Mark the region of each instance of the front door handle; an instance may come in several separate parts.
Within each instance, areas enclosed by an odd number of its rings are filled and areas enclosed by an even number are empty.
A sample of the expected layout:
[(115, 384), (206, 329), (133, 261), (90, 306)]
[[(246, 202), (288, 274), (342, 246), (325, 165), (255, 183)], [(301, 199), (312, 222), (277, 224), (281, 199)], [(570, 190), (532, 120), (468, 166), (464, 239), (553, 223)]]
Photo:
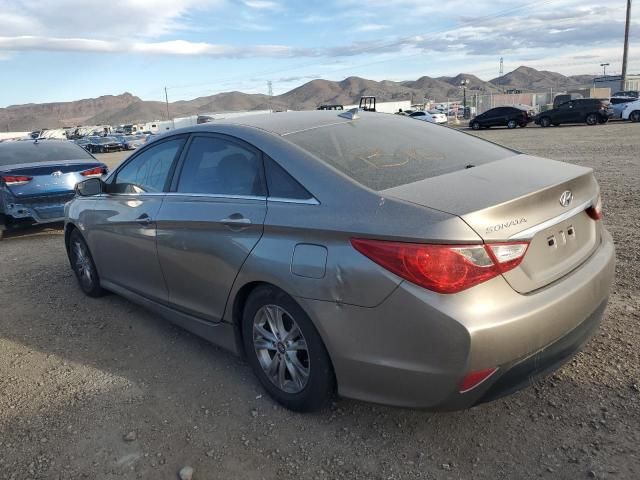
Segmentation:
[(153, 222), (152, 218), (147, 214), (146, 213), (139, 216), (136, 220), (136, 222), (144, 226), (150, 226)]

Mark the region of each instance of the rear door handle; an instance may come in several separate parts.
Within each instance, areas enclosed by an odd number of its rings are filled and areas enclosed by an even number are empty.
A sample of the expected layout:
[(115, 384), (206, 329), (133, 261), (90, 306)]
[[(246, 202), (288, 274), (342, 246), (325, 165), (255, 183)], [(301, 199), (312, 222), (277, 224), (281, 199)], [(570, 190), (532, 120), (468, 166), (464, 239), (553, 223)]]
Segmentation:
[(146, 213), (139, 216), (136, 220), (136, 222), (144, 226), (150, 226), (153, 222), (152, 218), (147, 214)]
[(241, 218), (235, 219), (231, 218), (227, 218), (220, 221), (222, 222), (220, 223), (231, 226), (240, 225), (249, 225), (252, 223), (250, 219), (246, 218)]
[(237, 227), (247, 226), (252, 223), (250, 219), (244, 217), (240, 214), (235, 213), (228, 217), (221, 220), (220, 223), (232, 228)]

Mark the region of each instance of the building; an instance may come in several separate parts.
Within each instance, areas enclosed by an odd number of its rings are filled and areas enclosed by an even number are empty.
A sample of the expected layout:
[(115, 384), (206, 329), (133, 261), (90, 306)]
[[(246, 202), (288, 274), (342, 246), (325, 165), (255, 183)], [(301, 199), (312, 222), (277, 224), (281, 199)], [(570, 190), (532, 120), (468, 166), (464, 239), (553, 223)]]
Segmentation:
[(594, 78), (594, 87), (610, 88), (612, 93), (614, 93), (623, 90), (625, 91), (632, 90), (640, 91), (640, 74), (627, 74), (626, 80), (624, 88), (620, 89), (622, 78), (621, 76), (614, 76), (610, 75)]

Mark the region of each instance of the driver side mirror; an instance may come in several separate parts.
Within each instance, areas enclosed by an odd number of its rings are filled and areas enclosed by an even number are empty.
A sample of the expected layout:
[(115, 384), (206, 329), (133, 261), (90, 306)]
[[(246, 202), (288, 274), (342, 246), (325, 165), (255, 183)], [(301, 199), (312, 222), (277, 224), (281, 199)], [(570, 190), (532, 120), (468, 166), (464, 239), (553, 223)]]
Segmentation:
[(105, 185), (102, 179), (98, 178), (91, 178), (78, 183), (75, 188), (77, 194), (84, 197), (97, 195), (105, 191)]

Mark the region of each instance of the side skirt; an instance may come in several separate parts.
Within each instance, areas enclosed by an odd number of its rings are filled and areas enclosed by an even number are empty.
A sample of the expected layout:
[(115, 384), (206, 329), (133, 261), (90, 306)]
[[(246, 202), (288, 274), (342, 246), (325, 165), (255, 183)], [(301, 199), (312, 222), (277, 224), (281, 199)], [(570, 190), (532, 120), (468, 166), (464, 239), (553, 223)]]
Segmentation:
[(111, 282), (102, 280), (100, 286), (119, 295), (143, 307), (160, 315), (167, 320), (216, 345), (237, 355), (240, 354), (237, 347), (235, 337), (235, 332), (232, 324), (225, 322), (212, 323), (182, 312), (148, 299), (138, 294), (117, 285)]

